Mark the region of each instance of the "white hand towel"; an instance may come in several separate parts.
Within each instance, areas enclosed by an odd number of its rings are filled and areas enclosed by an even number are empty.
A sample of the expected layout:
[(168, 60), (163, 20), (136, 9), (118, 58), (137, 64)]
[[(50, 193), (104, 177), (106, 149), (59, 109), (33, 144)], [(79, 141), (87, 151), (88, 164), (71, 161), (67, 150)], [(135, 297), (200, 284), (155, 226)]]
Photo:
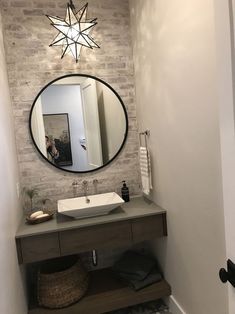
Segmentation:
[(150, 157), (150, 153), (147, 148), (143, 147), (140, 147), (140, 164), (141, 176), (143, 193), (147, 195), (151, 194), (150, 193), (150, 190), (153, 188), (152, 183), (151, 161)]

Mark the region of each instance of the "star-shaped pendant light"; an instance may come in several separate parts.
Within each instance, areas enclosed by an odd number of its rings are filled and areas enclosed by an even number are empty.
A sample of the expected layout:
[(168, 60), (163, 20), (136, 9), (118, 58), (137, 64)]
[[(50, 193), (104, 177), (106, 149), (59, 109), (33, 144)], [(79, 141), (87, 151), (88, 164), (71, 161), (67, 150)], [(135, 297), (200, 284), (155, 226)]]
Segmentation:
[(71, 55), (75, 58), (76, 62), (78, 62), (82, 46), (91, 49), (96, 48), (100, 48), (98, 45), (90, 35), (91, 30), (92, 31), (93, 27), (97, 25), (97, 19), (87, 19), (88, 3), (84, 6), (77, 12), (76, 11), (74, 6), (72, 0), (69, 1), (71, 2), (67, 4), (67, 10), (65, 19), (56, 16), (52, 16), (46, 15), (49, 19), (51, 21), (51, 25), (56, 28), (59, 32), (53, 41), (49, 46), (61, 46), (62, 52), (61, 59), (67, 54)]

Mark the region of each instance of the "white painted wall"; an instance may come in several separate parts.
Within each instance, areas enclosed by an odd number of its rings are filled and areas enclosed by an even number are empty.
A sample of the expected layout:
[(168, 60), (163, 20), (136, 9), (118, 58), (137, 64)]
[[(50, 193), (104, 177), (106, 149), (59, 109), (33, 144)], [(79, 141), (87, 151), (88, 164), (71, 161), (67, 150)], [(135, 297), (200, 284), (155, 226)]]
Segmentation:
[(1, 216), (0, 223), (0, 304), (0, 312), (6, 314), (11, 314), (15, 313), (20, 314), (27, 314), (22, 276), (17, 261), (15, 242), (14, 237), (22, 213), (17, 196), (16, 185), (18, 181), (18, 174), (13, 126), (11, 106), (8, 85), (8, 81), (6, 69), (2, 32), (1, 15), (0, 18), (0, 141), (2, 150), (0, 156), (0, 212)]
[(53, 85), (49, 87), (42, 93), (41, 98), (43, 113), (44, 114), (68, 113), (69, 119), (70, 130), (71, 144), (72, 155), (73, 161), (73, 166), (62, 167), (71, 171), (84, 171), (84, 169), (90, 169), (87, 159), (87, 154), (85, 150), (81, 147), (80, 143), (80, 139), (85, 138), (83, 115), (81, 98), (80, 85)]
[(124, 140), (126, 128), (126, 124), (124, 111), (120, 103), (119, 99), (115, 96), (111, 90), (105, 87), (103, 89), (104, 105), (106, 121), (106, 128), (108, 137), (109, 157), (110, 159), (113, 158), (120, 148), (120, 145)]
[(126, 123), (124, 111), (121, 104), (119, 100), (110, 88), (106, 87), (103, 83), (97, 82), (98, 101), (100, 108), (102, 105), (102, 110), (100, 110), (100, 116), (102, 127), (104, 128), (103, 132), (105, 133), (105, 143), (102, 143), (103, 145), (106, 144), (107, 148), (108, 156), (108, 160), (111, 160), (117, 153), (125, 137), (126, 127)]
[[(218, 69), (220, 78), (218, 86), (220, 106), (220, 120), (221, 140), (222, 162), (223, 186), (223, 193), (225, 217), (226, 235), (227, 257), (233, 261), (235, 261), (235, 249), (234, 245), (235, 239), (235, 230), (234, 226), (235, 222), (235, 213), (234, 209), (235, 199), (235, 127), (234, 97), (235, 93), (234, 82), (235, 77), (231, 74), (235, 74), (235, 49), (234, 44), (235, 40), (234, 36), (235, 30), (233, 30), (235, 18), (235, 1), (231, 0), (223, 1), (219, 0), (215, 0), (216, 24), (217, 50), (218, 60), (220, 65)], [(229, 314), (235, 314), (235, 289), (228, 283), (229, 293)]]
[(218, 271), (226, 260), (221, 167), (218, 86), (219, 81), (218, 64), (216, 51), (217, 45), (214, 0), (177, 0), (173, 1), (157, 0), (130, 0), (133, 36), (136, 82), (136, 95), (139, 129), (151, 129), (150, 144), (153, 160), (154, 191), (153, 200), (168, 210), (168, 229), (169, 233), (168, 238), (152, 245), (165, 272), (165, 276), (171, 285), (174, 297), (187, 314), (228, 314), (227, 288), (218, 280)]

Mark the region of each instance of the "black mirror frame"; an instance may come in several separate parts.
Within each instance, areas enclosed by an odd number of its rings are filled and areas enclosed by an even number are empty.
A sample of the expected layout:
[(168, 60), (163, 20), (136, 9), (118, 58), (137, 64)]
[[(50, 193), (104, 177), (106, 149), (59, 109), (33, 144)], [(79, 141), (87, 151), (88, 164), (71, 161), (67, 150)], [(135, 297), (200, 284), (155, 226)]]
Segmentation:
[[(39, 153), (43, 158), (45, 160), (51, 165), (59, 170), (71, 173), (89, 173), (93, 172), (98, 171), (107, 166), (119, 155), (123, 148), (127, 139), (129, 129), (128, 120), (128, 116), (127, 111), (123, 102), (121, 98), (117, 92), (106, 82), (101, 79), (91, 75), (83, 74), (68, 74), (55, 79), (50, 82), (40, 90), (40, 91), (37, 95), (33, 103), (30, 111), (29, 120), (29, 125), (30, 135), (32, 140), (35, 147)], [(84, 171), (74, 171), (61, 168), (49, 161), (42, 153), (38, 147), (34, 139), (31, 124), (33, 110), (36, 103), (38, 99), (41, 95), (45, 89), (57, 81), (70, 77), (84, 77), (91, 78), (98, 81), (102, 83), (111, 90), (116, 95), (119, 100), (124, 112), (126, 123), (126, 130), (125, 134), (124, 139), (118, 151), (114, 156), (112, 159), (111, 159), (104, 165), (95, 169)]]

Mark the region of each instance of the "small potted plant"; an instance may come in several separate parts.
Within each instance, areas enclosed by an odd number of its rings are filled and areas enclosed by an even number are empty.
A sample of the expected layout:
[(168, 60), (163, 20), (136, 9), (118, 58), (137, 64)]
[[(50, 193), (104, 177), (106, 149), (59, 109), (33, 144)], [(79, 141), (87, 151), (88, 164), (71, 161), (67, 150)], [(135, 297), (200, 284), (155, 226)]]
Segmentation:
[(50, 201), (50, 199), (46, 198), (41, 200), (42, 206), (42, 210), (45, 211), (47, 209), (46, 206), (47, 201)]
[(32, 212), (34, 208), (33, 207), (33, 201), (36, 196), (38, 196), (38, 190), (37, 188), (33, 188), (29, 189), (25, 188), (23, 189), (23, 193), (27, 196), (30, 201), (30, 211)]

